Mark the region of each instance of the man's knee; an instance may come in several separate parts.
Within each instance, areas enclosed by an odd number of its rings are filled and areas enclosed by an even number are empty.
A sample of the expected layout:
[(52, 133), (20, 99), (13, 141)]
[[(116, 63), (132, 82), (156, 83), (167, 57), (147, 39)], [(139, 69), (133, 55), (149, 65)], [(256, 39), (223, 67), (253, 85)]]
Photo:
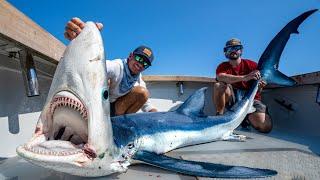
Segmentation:
[(145, 102), (144, 103), (148, 100), (149, 96), (149, 91), (145, 88), (141, 86), (136, 86), (132, 89), (131, 93), (133, 93), (137, 100), (141, 102)]
[(272, 129), (273, 126), (272, 123), (270, 116), (266, 114), (258, 113), (254, 113), (254, 115), (249, 116), (249, 119), (253, 127), (257, 130), (262, 133), (269, 133)]
[(262, 133), (267, 133), (271, 132), (272, 128), (272, 125), (265, 125), (263, 126), (258, 128), (257, 130)]
[(220, 82), (216, 82), (215, 84), (214, 82), (214, 90), (218, 92), (225, 92), (227, 88), (227, 85), (224, 83)]
[(228, 85), (228, 84), (221, 82), (218, 82), (214, 83), (214, 91), (218, 93), (219, 94), (227, 94), (225, 95), (231, 96), (232, 92), (231, 94), (231, 90)]
[(212, 85), (214, 85), (214, 90), (221, 90), (226, 88), (226, 84), (221, 82), (216, 82)]
[(267, 113), (265, 117), (264, 124), (263, 122), (259, 128), (259, 131), (263, 133), (268, 133), (272, 130), (273, 126), (272, 121), (269, 115)]

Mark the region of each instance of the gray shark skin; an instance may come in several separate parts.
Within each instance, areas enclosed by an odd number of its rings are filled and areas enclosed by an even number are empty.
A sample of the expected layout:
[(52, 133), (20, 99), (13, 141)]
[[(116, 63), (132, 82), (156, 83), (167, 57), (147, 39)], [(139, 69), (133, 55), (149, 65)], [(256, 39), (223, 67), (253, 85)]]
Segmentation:
[[(137, 163), (145, 163), (168, 170), (194, 176), (232, 178), (256, 178), (277, 175), (276, 171), (271, 170), (191, 161), (177, 159), (163, 155), (167, 152), (182, 147), (220, 140), (243, 140), (243, 136), (233, 134), (233, 130), (238, 126), (252, 109), (253, 100), (258, 89), (258, 81), (253, 81), (250, 89), (241, 100), (222, 116), (207, 116), (203, 113), (205, 88), (198, 90), (181, 105), (176, 111), (164, 112), (128, 114), (111, 118), (109, 114), (109, 106), (103, 47), (99, 32), (93, 23), (87, 23), (85, 28), (77, 38), (72, 41), (66, 50), (62, 59), (56, 71), (48, 97), (47, 102), (41, 114), (32, 139), (25, 144), (17, 148), (17, 152), (20, 156), (34, 164), (58, 171), (80, 176), (94, 177), (107, 175), (118, 172), (125, 172), (130, 164)], [(292, 21), (274, 38), (259, 60), (259, 68), (264, 80), (283, 85), (293, 85), (294, 81), (284, 75), (277, 70), (280, 56), (289, 38), (290, 34), (295, 32), (304, 19), (315, 11), (310, 11), (303, 14)]]

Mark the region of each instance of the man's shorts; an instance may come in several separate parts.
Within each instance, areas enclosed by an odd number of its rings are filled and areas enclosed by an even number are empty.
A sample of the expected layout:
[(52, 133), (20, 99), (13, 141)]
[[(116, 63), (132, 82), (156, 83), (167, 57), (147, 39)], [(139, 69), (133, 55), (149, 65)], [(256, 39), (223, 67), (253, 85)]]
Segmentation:
[[(230, 88), (232, 95), (229, 100), (229, 102), (227, 106), (227, 108), (231, 108), (235, 103), (241, 100), (244, 95), (246, 91), (244, 90), (236, 89), (231, 86), (233, 85), (228, 84), (227, 86)], [(265, 104), (264, 104), (259, 100), (254, 100), (253, 106), (256, 110), (255, 112), (263, 113), (267, 113), (267, 108)]]
[(253, 107), (257, 110), (255, 112), (263, 113), (267, 113), (267, 108), (265, 104), (264, 104), (259, 100), (254, 100)]
[[(231, 90), (231, 94), (232, 94), (229, 100), (227, 105), (226, 106), (227, 109), (231, 108), (234, 104), (242, 99), (246, 91), (244, 90), (236, 89), (231, 86), (233, 85), (227, 84), (228, 88)], [(264, 104), (259, 100), (254, 100), (253, 105), (253, 107), (257, 110), (254, 112), (261, 113), (265, 113), (269, 115), (268, 110), (265, 104)], [(241, 125), (244, 128), (249, 128), (250, 124), (250, 122), (248, 118), (249, 113), (242, 122)]]
[(115, 102), (111, 103), (110, 104), (110, 117), (114, 117), (115, 115)]

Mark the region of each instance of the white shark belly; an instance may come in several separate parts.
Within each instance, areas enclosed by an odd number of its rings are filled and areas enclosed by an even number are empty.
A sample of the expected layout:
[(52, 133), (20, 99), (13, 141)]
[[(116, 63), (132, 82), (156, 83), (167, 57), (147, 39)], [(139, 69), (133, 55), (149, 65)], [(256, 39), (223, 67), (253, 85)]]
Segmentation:
[(174, 149), (191, 145), (204, 143), (208, 142), (221, 140), (225, 134), (230, 134), (230, 130), (226, 130), (226, 128), (223, 128), (224, 124), (216, 126), (207, 128), (203, 130), (195, 131), (197, 130), (191, 131), (176, 130), (172, 131), (162, 132), (150, 135), (145, 135), (139, 138), (140, 145), (138, 150), (143, 150), (157, 153), (158, 154), (165, 153)]

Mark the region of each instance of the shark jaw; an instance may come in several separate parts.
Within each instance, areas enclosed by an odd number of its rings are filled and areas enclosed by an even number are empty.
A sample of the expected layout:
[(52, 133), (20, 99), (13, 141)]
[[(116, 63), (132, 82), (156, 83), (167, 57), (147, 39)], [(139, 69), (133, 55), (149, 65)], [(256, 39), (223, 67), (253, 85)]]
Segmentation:
[(55, 170), (81, 176), (103, 176), (113, 173), (118, 170), (111, 169), (110, 164), (112, 160), (110, 156), (104, 153), (98, 154), (94, 146), (92, 146), (88, 139), (88, 122), (90, 114), (85, 104), (74, 94), (68, 91), (61, 91), (53, 96), (52, 100), (44, 109), (41, 114), (33, 136), (29, 142), (17, 148), (17, 153), (31, 163)]
[(88, 121), (89, 115), (86, 107), (79, 98), (72, 93), (67, 91), (61, 91), (55, 95), (45, 108), (40, 117), (33, 136), (31, 140), (17, 149), (17, 153), (31, 162), (55, 169), (55, 167), (59, 168), (59, 166), (66, 168), (69, 166), (71, 168), (77, 167), (81, 168), (92, 163), (97, 156), (95, 148), (88, 143)]
[(103, 45), (99, 30), (94, 23), (88, 22), (85, 27), (76, 39), (72, 40), (66, 49), (57, 67), (48, 95), (46, 103), (41, 113), (32, 138), (25, 144), (17, 148), (17, 154), (33, 164), (58, 171), (80, 176), (103, 176), (115, 172), (110, 165), (113, 161), (114, 148), (111, 123), (109, 113), (109, 106), (108, 89), (105, 66)]

